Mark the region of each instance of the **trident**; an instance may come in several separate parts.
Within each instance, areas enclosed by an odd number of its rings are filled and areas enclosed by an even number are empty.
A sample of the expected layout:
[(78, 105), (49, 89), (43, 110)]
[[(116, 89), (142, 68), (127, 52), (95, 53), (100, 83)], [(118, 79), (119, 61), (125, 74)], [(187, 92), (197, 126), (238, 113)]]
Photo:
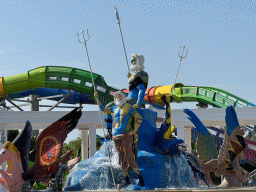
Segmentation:
[(81, 42), (79, 39), (79, 35), (77, 32), (78, 40), (79, 42), (84, 44), (86, 49), (87, 56), (89, 64), (91, 75), (92, 80), (94, 89), (94, 93), (96, 90), (94, 80), (93, 78), (91, 66), (89, 56), (87, 48), (86, 43), (90, 38), (88, 31), (87, 29), (87, 32), (88, 38), (86, 41), (84, 36), (84, 32), (82, 29), (81, 32), (83, 37), (83, 41)]
[[(93, 84), (94, 89), (94, 93), (96, 90), (95, 85), (92, 73), (92, 69), (91, 66), (88, 52), (87, 48), (86, 43), (90, 38), (88, 31), (87, 29), (88, 38), (86, 41), (84, 37), (84, 32), (82, 29), (81, 32), (83, 36), (83, 40), (82, 43), (79, 39), (79, 35), (77, 32), (78, 40), (79, 42), (84, 44), (86, 49), (88, 61), (89, 63), (91, 76)], [(100, 112), (100, 108), (98, 104), (99, 114), (101, 121), (103, 132), (105, 139), (106, 147), (107, 145), (108, 156), (110, 163), (110, 167), (112, 175), (113, 182), (116, 189), (116, 185), (113, 172), (112, 167), (110, 156), (109, 150), (106, 140), (105, 131), (103, 125), (102, 117)], [(99, 101), (99, 100), (97, 97), (97, 105)]]
[(186, 58), (187, 54), (188, 49), (187, 51), (186, 49), (186, 54), (184, 57), (183, 55), (185, 48), (185, 47), (184, 45), (182, 55), (180, 55), (181, 47), (180, 48), (179, 53), (178, 51), (178, 55), (180, 58), (180, 60), (178, 68), (174, 82), (174, 83), (171, 90), (170, 95), (171, 97), (172, 95), (176, 81), (180, 66), (181, 62), (183, 58)]
[(119, 15), (116, 7), (115, 6), (115, 10), (117, 21), (117, 25), (118, 23), (120, 31), (122, 42), (124, 51), (127, 64), (128, 72), (130, 73), (129, 65), (128, 62), (126, 52), (123, 38), (121, 29)]

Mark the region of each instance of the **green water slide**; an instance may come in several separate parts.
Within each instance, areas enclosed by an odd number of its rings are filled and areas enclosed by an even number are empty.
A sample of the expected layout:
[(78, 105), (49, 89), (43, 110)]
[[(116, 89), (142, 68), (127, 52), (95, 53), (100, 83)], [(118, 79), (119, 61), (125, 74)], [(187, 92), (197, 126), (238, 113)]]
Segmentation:
[[(44, 66), (42, 67), (36, 68), (25, 73), (20, 74), (8, 77), (4, 77), (0, 78), (0, 98), (8, 96), (10, 94), (17, 93), (22, 91), (34, 89), (39, 88), (64, 89), (68, 89), (88, 95), (90, 100), (94, 101), (93, 95), (94, 91), (92, 83), (91, 73), (87, 71), (75, 68), (66, 67), (60, 66)], [(103, 104), (113, 101), (113, 95), (118, 90), (107, 85), (103, 77), (97, 74), (93, 73), (93, 77), (96, 87), (96, 89), (99, 93), (99, 97)]]
[(231, 105), (235, 107), (237, 107), (256, 106), (256, 105), (253, 104), (245, 100), (225, 91), (217, 88), (200, 86), (199, 87), (193, 86), (182, 86), (182, 84), (176, 88), (175, 89), (177, 99), (177, 102), (197, 102), (211, 105), (211, 106), (220, 108), (224, 108)]
[[(0, 78), (0, 99), (2, 98), (8, 97), (8, 95), (38, 88), (64, 89), (68, 89), (85, 94), (89, 100), (94, 101), (93, 95), (94, 91), (92, 84), (91, 72), (86, 71), (81, 69), (61, 66), (43, 66), (31, 70), (25, 73), (20, 74), (8, 77), (4, 77)], [(205, 87), (185, 86), (180, 83), (175, 85), (174, 93), (174, 101), (179, 103), (182, 102), (197, 102), (211, 105), (215, 107), (226, 107), (230, 105), (237, 107), (250, 106), (255, 106), (255, 105), (247, 101), (227, 92), (223, 90), (211, 87)], [(103, 77), (93, 72), (93, 76), (96, 88), (99, 94), (99, 98), (102, 103), (106, 104), (113, 101), (113, 95), (118, 89), (108, 86)], [(163, 86), (167, 89), (171, 86)]]

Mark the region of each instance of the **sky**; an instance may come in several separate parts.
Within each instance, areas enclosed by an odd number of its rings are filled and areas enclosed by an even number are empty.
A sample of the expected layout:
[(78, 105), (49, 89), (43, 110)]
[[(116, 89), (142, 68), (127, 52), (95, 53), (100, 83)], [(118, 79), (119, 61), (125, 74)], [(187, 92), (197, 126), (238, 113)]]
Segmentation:
[[(77, 32), (81, 35), (81, 29), (88, 30), (90, 37), (87, 46), (93, 72), (102, 75), (108, 85), (119, 89), (128, 88), (127, 77), (127, 66), (118, 25), (116, 19), (114, 5), (118, 10), (128, 61), (133, 53), (145, 55), (145, 70), (149, 75), (149, 82), (148, 87), (173, 84), (180, 60), (178, 53), (181, 47), (185, 46), (188, 50), (187, 57), (182, 60), (176, 81), (186, 85), (215, 87), (224, 90), (255, 104), (256, 84), (255, 52), (256, 32), (255, 26), (256, 2), (248, 0), (232, 0), (210, 1), (205, 0), (187, 1), (142, 1), (109, 0), (101, 1), (95, 0), (91, 1), (73, 0), (43, 0), (39, 1), (27, 0), (5, 0), (0, 3), (0, 61), (1, 65), (0, 76), (5, 77), (26, 72), (37, 67), (50, 65), (74, 67), (86, 70), (90, 70), (84, 45), (78, 42)], [(172, 109), (196, 108), (195, 103), (171, 104)], [(79, 131), (72, 131), (65, 143), (79, 136)], [(98, 110), (97, 106), (84, 105), (82, 110)], [(29, 110), (29, 107), (23, 107), (24, 110)]]

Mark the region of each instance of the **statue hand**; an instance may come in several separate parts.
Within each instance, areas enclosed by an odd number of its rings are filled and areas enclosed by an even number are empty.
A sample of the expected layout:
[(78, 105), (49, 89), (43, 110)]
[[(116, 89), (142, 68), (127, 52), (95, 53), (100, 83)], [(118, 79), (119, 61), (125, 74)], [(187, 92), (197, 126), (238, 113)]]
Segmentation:
[(139, 108), (139, 105), (138, 104), (134, 104), (132, 107), (135, 109)]
[(177, 145), (178, 150), (182, 151), (186, 151), (187, 149), (187, 145), (185, 143), (181, 143)]
[(136, 132), (136, 130), (133, 130), (128, 133), (130, 136), (131, 136), (135, 134)]
[(96, 102), (98, 99), (98, 92), (96, 90), (94, 93), (94, 98)]
[(132, 76), (131, 75), (128, 71), (127, 75), (128, 79)]

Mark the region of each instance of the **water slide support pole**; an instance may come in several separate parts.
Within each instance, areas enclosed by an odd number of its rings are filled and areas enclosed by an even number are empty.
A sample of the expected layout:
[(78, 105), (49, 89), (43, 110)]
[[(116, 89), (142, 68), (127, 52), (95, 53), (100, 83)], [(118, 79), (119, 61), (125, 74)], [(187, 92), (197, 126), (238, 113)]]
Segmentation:
[[(33, 111), (39, 111), (39, 100), (36, 99), (40, 96), (38, 95), (33, 94), (29, 96), (31, 102), (30, 103), (30, 110)], [(32, 130), (32, 137), (40, 135), (39, 134), (39, 130)]]

